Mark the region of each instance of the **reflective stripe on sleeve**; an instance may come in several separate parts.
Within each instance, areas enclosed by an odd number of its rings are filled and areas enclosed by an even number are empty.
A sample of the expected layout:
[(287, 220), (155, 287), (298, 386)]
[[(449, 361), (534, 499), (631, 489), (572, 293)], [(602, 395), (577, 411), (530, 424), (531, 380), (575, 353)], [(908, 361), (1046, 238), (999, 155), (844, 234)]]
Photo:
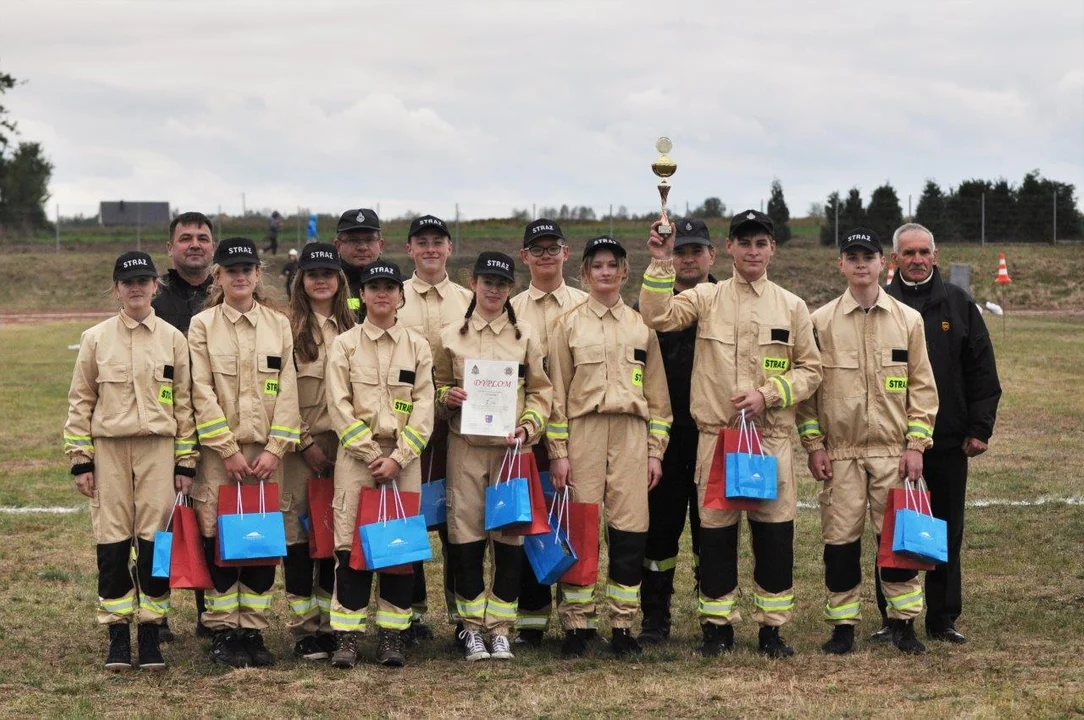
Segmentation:
[(793, 394), (792, 385), (788, 379), (780, 375), (774, 375), (768, 379), (777, 386), (779, 391), (781, 400), (781, 408), (789, 408), (793, 403)]
[(641, 288), (652, 292), (665, 293), (672, 293), (675, 281), (674, 276), (666, 277), (655, 277), (644, 274)]
[(70, 436), (66, 435), (63, 437), (64, 441), (64, 448), (88, 448), (93, 449), (93, 442), (91, 436)]
[(419, 455), (421, 455), (427, 442), (426, 438), (417, 431), (409, 426), (404, 426), (401, 435), (406, 441), (409, 446)]
[(200, 440), (203, 440), (218, 436), (229, 432), (229, 427), (225, 417), (221, 417), (216, 419), (196, 426), (197, 435)]
[(531, 420), (540, 430), (545, 428), (545, 422), (537, 412), (529, 408), (524, 410), (524, 411), (520, 418), (520, 422), (527, 420)]
[(269, 432), (269, 437), (276, 437), (295, 443), (300, 442), (300, 430), (296, 428), (291, 428), (286, 426), (272, 425)]
[(907, 427), (907, 437), (926, 438), (932, 438), (932, 428), (931, 426), (919, 421), (909, 421)]
[(823, 432), (817, 420), (808, 420), (798, 424), (798, 430), (800, 437), (822, 436)]
[(347, 447), (360, 437), (371, 432), (369, 426), (363, 421), (359, 420), (346, 428), (340, 436), (340, 442), (343, 447)]
[(663, 437), (669, 437), (671, 428), (671, 424), (659, 419), (652, 419), (649, 423), (649, 432), (652, 434)]
[(182, 439), (175, 438), (174, 443), (174, 452), (175, 456), (181, 456), (190, 454), (196, 450), (196, 440)]
[(568, 425), (567, 423), (551, 423), (546, 428), (546, 437), (552, 440), (567, 440), (569, 436)]

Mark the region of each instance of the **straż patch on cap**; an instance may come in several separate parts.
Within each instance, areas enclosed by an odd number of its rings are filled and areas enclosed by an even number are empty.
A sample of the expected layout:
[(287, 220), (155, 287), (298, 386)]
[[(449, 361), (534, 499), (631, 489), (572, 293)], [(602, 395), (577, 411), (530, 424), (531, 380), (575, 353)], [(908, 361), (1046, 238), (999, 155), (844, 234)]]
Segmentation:
[(355, 219), (358, 222), (363, 222), (366, 220), (365, 215), (363, 210), (359, 210), (358, 214)]
[(687, 231), (691, 231), (693, 227), (692, 223), (691, 222), (687, 222), (685, 226), (685, 230)]

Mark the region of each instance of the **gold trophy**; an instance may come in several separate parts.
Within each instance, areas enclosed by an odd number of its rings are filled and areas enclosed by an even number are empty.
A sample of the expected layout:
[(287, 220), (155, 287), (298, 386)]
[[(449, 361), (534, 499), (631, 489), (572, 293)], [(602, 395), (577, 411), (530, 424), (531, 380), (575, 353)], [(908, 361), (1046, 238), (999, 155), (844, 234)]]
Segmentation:
[(661, 200), (661, 216), (662, 222), (657, 229), (659, 236), (668, 237), (672, 232), (672, 226), (668, 223), (667, 200), (671, 187), (666, 179), (676, 173), (677, 165), (668, 155), (672, 148), (672, 143), (668, 137), (660, 137), (655, 144), (656, 149), (660, 154), (651, 167), (655, 175), (662, 179), (657, 186)]

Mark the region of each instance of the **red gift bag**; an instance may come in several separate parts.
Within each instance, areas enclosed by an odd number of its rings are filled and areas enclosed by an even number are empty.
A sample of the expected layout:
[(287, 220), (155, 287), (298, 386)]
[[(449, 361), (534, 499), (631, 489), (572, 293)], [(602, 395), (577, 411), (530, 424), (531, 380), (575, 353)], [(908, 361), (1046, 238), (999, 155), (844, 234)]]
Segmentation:
[[(353, 542), (350, 554), (349, 567), (356, 570), (363, 571), (368, 570), (358, 530), (363, 525), (378, 522), (381, 494), (381, 488), (376, 488), (362, 488), (358, 504), (358, 508), (353, 535)], [(399, 495), (405, 515), (401, 515), (395, 503), (387, 503), (385, 509), (387, 519), (396, 519), (418, 515), (420, 511), (420, 493), (399, 491)], [(408, 564), (379, 569), (379, 573), (408, 575), (413, 573), (413, 564)]]
[(908, 509), (928, 514), (930, 500), (928, 490), (912, 490), (909, 494), (903, 487), (890, 490), (887, 498), (876, 562), (877, 567), (930, 571), (935, 570), (935, 565), (925, 563), (892, 551), (893, 540), (897, 510)]
[(503, 536), (527, 536), (553, 532), (548, 519), (549, 511), (543, 491), (534, 453), (529, 451), (519, 455), (517, 459), (517, 470), (522, 463), (522, 469), (517, 471), (528, 479), (531, 504), (532, 522), (508, 527), (503, 530)]
[[(726, 498), (726, 454), (739, 452), (739, 439), (741, 435), (738, 429), (723, 429), (719, 431), (714, 452), (704, 499), (704, 508), (716, 510), (735, 510), (754, 511), (760, 509), (761, 501), (753, 499)], [(761, 453), (759, 434), (753, 433), (754, 440), (750, 452)]]
[(334, 535), (334, 515), (332, 507), (332, 502), (334, 494), (334, 479), (330, 477), (312, 477), (307, 480), (307, 489), (309, 508), (309, 530), (308, 534), (309, 556), (314, 559), (323, 559), (332, 558), (335, 546)]
[(175, 506), (172, 529), (173, 537), (171, 553), (169, 586), (173, 589), (183, 589), (204, 590), (214, 588), (207, 565), (203, 542), (199, 529), (199, 525), (194, 509), (186, 504)]
[(597, 583), (599, 568), (599, 540), (600, 508), (599, 504), (570, 502), (567, 506), (568, 510), (568, 535), (569, 541), (577, 555), (577, 560), (561, 578), (560, 582), (582, 586), (593, 586)]
[[(236, 484), (231, 481), (219, 487), (218, 507), (217, 516), (238, 514)], [(254, 560), (222, 561), (220, 542), (215, 540), (215, 564), (222, 567), (278, 566), (283, 558), (277, 557)], [(260, 494), (260, 483), (241, 484), (241, 495), (242, 509), (244, 513), (261, 513)], [(264, 482), (264, 510), (268, 512), (280, 512), (278, 483)]]

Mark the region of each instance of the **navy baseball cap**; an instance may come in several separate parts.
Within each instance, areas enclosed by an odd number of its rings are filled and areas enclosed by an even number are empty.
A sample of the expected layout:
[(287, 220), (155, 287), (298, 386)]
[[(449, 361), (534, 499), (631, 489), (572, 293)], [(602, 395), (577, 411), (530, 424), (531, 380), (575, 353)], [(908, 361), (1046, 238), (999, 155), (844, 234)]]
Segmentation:
[(692, 244), (696, 244), (708, 246), (712, 246), (708, 227), (704, 221), (699, 219), (684, 219), (675, 221), (676, 229), (676, 234), (674, 244), (674, 248)]
[(544, 237), (554, 237), (564, 241), (565, 237), (559, 225), (555, 221), (544, 218), (540, 218), (528, 224), (525, 229), (523, 237), (523, 247), (526, 248), (533, 242)]
[(113, 272), (113, 281), (117, 282), (138, 277), (159, 277), (157, 271), (150, 255), (140, 251), (129, 251), (120, 255), (116, 260)]
[(434, 230), (440, 234), (450, 238), (450, 234), (446, 223), (441, 219), (432, 215), (423, 215), (416, 218), (411, 222), (408, 233), (408, 238), (412, 237), (426, 230)]
[(336, 234), (356, 230), (362, 230), (381, 231), (380, 221), (376, 212), (368, 208), (361, 208), (347, 210), (341, 215), (336, 228)]
[(583, 252), (583, 259), (585, 260), (598, 251), (604, 249), (613, 251), (614, 256), (627, 257), (627, 252), (621, 244), (608, 236), (599, 236), (588, 241)]
[(750, 209), (734, 215), (730, 223), (728, 237), (734, 238), (740, 229), (750, 226), (758, 227), (774, 237), (774, 222), (771, 217), (764, 213), (759, 211)]
[(258, 265), (260, 261), (255, 243), (250, 239), (242, 237), (232, 237), (221, 241), (215, 249), (213, 259), (214, 263), (224, 267), (240, 264), (254, 264)]
[(882, 244), (876, 234), (872, 230), (865, 228), (855, 228), (847, 233), (840, 241), (840, 247), (839, 251), (841, 254), (850, 250), (859, 249), (878, 254), (883, 254)]
[(316, 242), (307, 244), (303, 247), (298, 264), (298, 271), (306, 271), (316, 269), (324, 269), (337, 270), (341, 269), (340, 258), (333, 244)]
[(481, 252), (474, 265), (473, 276), (490, 275), (501, 277), (513, 282), (515, 281), (515, 264), (511, 257), (503, 253), (492, 251)]
[(402, 286), (404, 281), (400, 269), (397, 264), (384, 260), (378, 260), (363, 267), (361, 271), (361, 285), (377, 280), (383, 279), (390, 280)]

